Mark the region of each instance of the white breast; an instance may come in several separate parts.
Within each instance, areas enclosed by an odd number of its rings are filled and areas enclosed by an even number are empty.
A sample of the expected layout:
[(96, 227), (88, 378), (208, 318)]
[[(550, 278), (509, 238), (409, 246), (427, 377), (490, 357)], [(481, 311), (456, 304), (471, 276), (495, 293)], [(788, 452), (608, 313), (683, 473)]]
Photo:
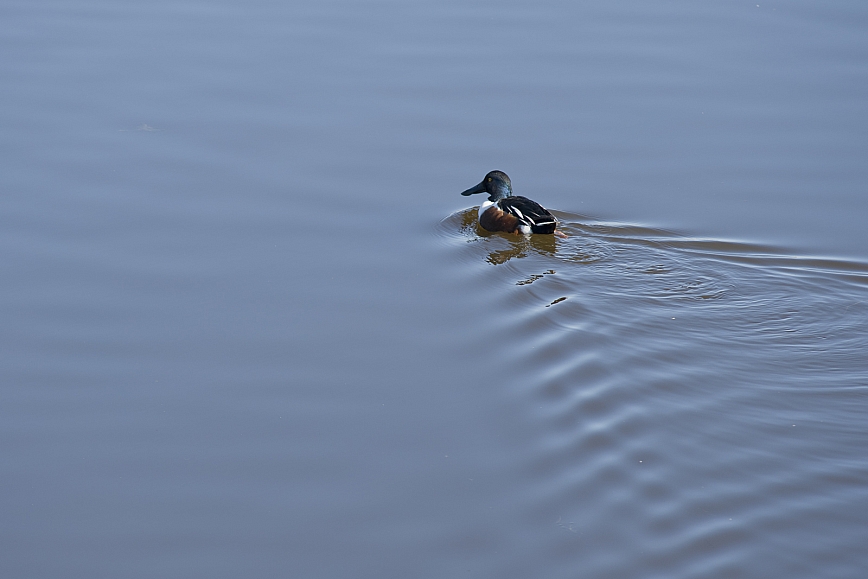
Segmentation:
[(478, 216), (480, 219), (482, 215), (488, 208), (490, 208), (495, 203), (489, 200), (487, 200), (479, 207)]

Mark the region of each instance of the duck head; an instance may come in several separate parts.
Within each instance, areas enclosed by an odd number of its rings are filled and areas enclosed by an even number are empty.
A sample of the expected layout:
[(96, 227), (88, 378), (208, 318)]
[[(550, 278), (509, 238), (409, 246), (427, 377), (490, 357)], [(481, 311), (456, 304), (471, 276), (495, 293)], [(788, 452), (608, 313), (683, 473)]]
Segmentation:
[(512, 195), (511, 181), (505, 172), (495, 170), (488, 173), (480, 183), (473, 187), (461, 193), (464, 197), (479, 193), (488, 193), (490, 201), (494, 202)]

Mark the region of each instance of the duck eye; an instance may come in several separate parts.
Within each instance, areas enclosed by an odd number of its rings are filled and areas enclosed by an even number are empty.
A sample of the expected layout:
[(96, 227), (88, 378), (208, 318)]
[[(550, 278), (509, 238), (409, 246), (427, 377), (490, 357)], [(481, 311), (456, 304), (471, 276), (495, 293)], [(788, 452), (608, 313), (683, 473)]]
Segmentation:
[(493, 181), (491, 180), (493, 179), (489, 177), (487, 180), (489, 182)]

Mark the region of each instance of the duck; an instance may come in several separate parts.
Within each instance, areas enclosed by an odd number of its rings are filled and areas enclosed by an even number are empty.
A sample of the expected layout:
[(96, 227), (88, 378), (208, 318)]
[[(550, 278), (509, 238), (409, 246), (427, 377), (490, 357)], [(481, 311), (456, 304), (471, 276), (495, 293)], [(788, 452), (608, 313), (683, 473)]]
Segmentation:
[(480, 193), (488, 193), (488, 199), (479, 208), (478, 215), (480, 227), (489, 232), (501, 232), (519, 234), (557, 234), (558, 221), (549, 211), (536, 202), (525, 197), (513, 195), (510, 177), (503, 171), (496, 170), (488, 172), (480, 183), (464, 191), (460, 195), (467, 196)]

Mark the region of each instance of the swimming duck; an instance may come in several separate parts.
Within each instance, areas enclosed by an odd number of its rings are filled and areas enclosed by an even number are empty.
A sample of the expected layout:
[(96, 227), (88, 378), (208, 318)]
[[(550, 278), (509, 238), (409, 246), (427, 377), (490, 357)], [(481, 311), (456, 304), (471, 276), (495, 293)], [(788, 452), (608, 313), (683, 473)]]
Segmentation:
[(481, 193), (488, 193), (489, 197), (479, 208), (479, 225), (484, 229), (491, 232), (554, 234), (557, 227), (557, 220), (551, 213), (536, 202), (522, 196), (513, 196), (510, 178), (504, 172), (495, 170), (488, 173), (479, 184), (463, 192), (463, 196)]

